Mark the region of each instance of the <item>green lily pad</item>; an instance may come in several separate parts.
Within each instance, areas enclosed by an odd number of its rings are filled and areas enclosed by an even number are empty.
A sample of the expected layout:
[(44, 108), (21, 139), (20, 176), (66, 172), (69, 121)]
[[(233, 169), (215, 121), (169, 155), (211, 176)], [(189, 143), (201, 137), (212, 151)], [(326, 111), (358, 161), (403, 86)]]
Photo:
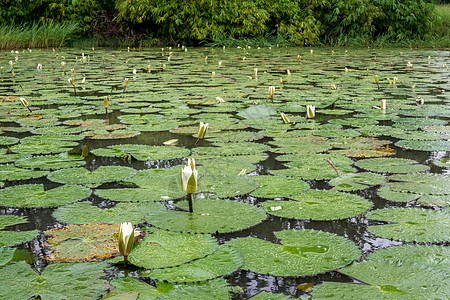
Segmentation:
[(97, 140), (112, 139), (122, 139), (134, 137), (139, 135), (140, 131), (125, 129), (118, 129), (116, 130), (110, 131), (104, 130), (86, 131), (82, 133), (84, 137)]
[(214, 142), (222, 142), (220, 143), (232, 142), (237, 143), (258, 140), (264, 137), (264, 135), (260, 133), (247, 131), (233, 131), (223, 132), (212, 134), (211, 135), (209, 130), (208, 129), (208, 134), (205, 138), (209, 141)]
[(41, 274), (36, 273), (26, 262), (17, 262), (19, 263), (9, 265), (0, 270), (0, 279), (3, 282), (9, 282), (9, 284), (2, 284), (0, 288), (0, 295), (12, 295), (16, 299), (29, 299), (35, 296), (40, 296), (41, 299), (65, 299), (69, 295), (76, 296), (80, 298), (96, 298), (105, 293), (108, 288), (107, 282), (99, 277), (104, 276), (103, 269), (106, 268), (106, 263), (79, 263), (51, 264), (44, 269)]
[(446, 168), (450, 168), (450, 158), (442, 158), (438, 159), (434, 159), (432, 163), (437, 166), (439, 167)]
[(157, 146), (153, 146), (132, 144), (127, 144), (123, 145), (119, 145), (109, 146), (107, 149), (103, 148), (97, 149), (90, 151), (94, 154), (98, 156), (123, 157), (129, 155), (138, 160), (144, 161), (165, 160), (185, 157), (189, 155), (190, 153), (189, 149), (178, 147)]
[(335, 138), (328, 141), (330, 145), (334, 148), (347, 149), (377, 149), (383, 147), (388, 144), (393, 143), (388, 140), (381, 140), (373, 138), (365, 137), (346, 137), (344, 138)]
[(27, 223), (27, 221), (25, 217), (18, 216), (12, 215), (0, 215), (0, 230), (3, 229), (8, 226), (24, 223)]
[(420, 298), (427, 299), (432, 298), (441, 299), (445, 299), (449, 297), (450, 293), (444, 284), (442, 286), (442, 278), (446, 277), (449, 264), (448, 260), (449, 254), (448, 247), (436, 246), (406, 245), (402, 246), (386, 248), (375, 252), (369, 255), (366, 261), (355, 263), (341, 270), (345, 274), (364, 282), (366, 285), (358, 284), (331, 282), (327, 282), (314, 288), (312, 295), (314, 299), (331, 298), (359, 299), (366, 298), (368, 294), (373, 299), (415, 299)]
[(429, 168), (428, 166), (420, 164), (414, 160), (401, 158), (374, 158), (370, 159), (360, 160), (355, 163), (355, 166), (371, 171), (375, 172), (384, 173), (407, 173), (427, 171)]
[(44, 184), (26, 184), (24, 185), (19, 185), (13, 186), (0, 190), (0, 205), (11, 207), (47, 207), (58, 206), (75, 202), (86, 198), (91, 194), (91, 190), (85, 187), (72, 185), (65, 185), (54, 188), (50, 190), (44, 190)]
[(15, 144), (20, 141), (19, 140), (19, 139), (14, 137), (4, 136), (0, 136), (0, 145), (10, 145)]
[(200, 175), (219, 175), (236, 176), (244, 169), (247, 171), (244, 173), (249, 173), (255, 170), (256, 166), (250, 162), (245, 160), (245, 157), (240, 158), (228, 157), (217, 157), (211, 158), (201, 157), (196, 159), (197, 168)]
[(423, 141), (417, 140), (401, 140), (397, 142), (396, 141), (395, 145), (402, 148), (423, 151), (450, 151), (450, 140), (427, 140)]
[(135, 175), (137, 171), (132, 168), (121, 166), (101, 166), (92, 172), (82, 167), (58, 170), (53, 172), (48, 175), (48, 179), (52, 181), (60, 183), (75, 184), (81, 184), (92, 187), (95, 187), (104, 183), (120, 181), (125, 180)]
[(279, 115), (278, 114), (277, 110), (271, 107), (264, 105), (256, 105), (249, 107), (242, 111), (236, 115), (244, 119), (253, 120), (257, 120), (269, 118), (275, 116)]
[(292, 195), (301, 193), (309, 189), (309, 184), (301, 180), (294, 178), (289, 178), (277, 176), (263, 175), (258, 176), (252, 176), (251, 179), (255, 181), (259, 184), (259, 188), (252, 192), (251, 191), (251, 195), (255, 197), (267, 198), (288, 197)]
[(256, 143), (246, 142), (240, 143), (214, 143), (214, 147), (198, 147), (193, 150), (200, 156), (205, 155), (210, 157), (215, 156), (233, 156), (248, 155), (259, 154), (270, 149), (269, 146)]
[(145, 235), (144, 239), (137, 244), (129, 256), (129, 261), (134, 265), (148, 269), (163, 268), (180, 265), (205, 256), (214, 252), (218, 249), (218, 245), (215, 239), (209, 235), (197, 234), (176, 233), (155, 228), (151, 228), (152, 232)]
[(15, 145), (10, 147), (11, 151), (15, 153), (30, 154), (46, 154), (59, 153), (66, 152), (72, 149), (78, 145), (78, 143), (74, 141), (60, 139), (60, 140), (55, 139), (53, 135), (50, 139), (48, 135), (43, 135), (39, 136), (36, 136), (31, 139), (26, 140), (22, 139), (20, 144)]
[(371, 186), (378, 185), (382, 185), (386, 182), (386, 178), (382, 175), (374, 173), (366, 172), (360, 172), (362, 173), (349, 174), (345, 174), (333, 179), (329, 182), (333, 187), (333, 189), (341, 191), (352, 191), (365, 189)]
[(276, 137), (274, 141), (269, 141), (268, 144), (278, 147), (271, 149), (272, 152), (279, 153), (304, 153), (302, 154), (324, 152), (330, 149), (331, 147), (326, 138), (314, 136), (308, 136), (304, 137), (298, 137), (290, 138)]
[(401, 202), (408, 202), (413, 201), (417, 199), (422, 195), (419, 194), (411, 193), (395, 191), (390, 190), (388, 186), (384, 186), (379, 189), (378, 188), (377, 194), (381, 197), (388, 200), (392, 201)]
[(439, 211), (416, 208), (391, 208), (372, 211), (367, 214), (368, 219), (390, 222), (392, 224), (375, 225), (369, 226), (369, 230), (373, 233), (379, 236), (395, 240), (422, 242), (444, 242), (450, 240), (450, 214), (445, 211)]
[(70, 225), (62, 228), (57, 228), (45, 231), (44, 234), (49, 235), (46, 245), (52, 252), (43, 257), (47, 260), (55, 262), (77, 262), (96, 261), (109, 258), (119, 254), (118, 243), (114, 237), (119, 231), (119, 225), (103, 224), (97, 224)]
[(390, 182), (386, 183), (390, 190), (396, 191), (413, 193), (422, 194), (450, 194), (449, 185), (450, 187), (450, 177), (446, 175), (442, 174), (420, 173), (415, 174), (401, 174), (391, 175), (389, 178)]
[(301, 230), (286, 230), (274, 233), (281, 241), (281, 245), (275, 244), (252, 237), (240, 238), (232, 240), (226, 244), (235, 249), (243, 255), (244, 259), (244, 264), (243, 269), (247, 269), (262, 274), (270, 274), (276, 276), (304, 276), (316, 274), (335, 269), (346, 265), (359, 258), (361, 254), (357, 247), (350, 241), (335, 234), (320, 231), (303, 229)]
[[(174, 189), (168, 189), (163, 186), (155, 185), (151, 188), (136, 188), (130, 189), (126, 188), (120, 189), (99, 189), (95, 190), (95, 194), (103, 198), (109, 199), (114, 201), (125, 202), (149, 202), (162, 201), (180, 198), (185, 195), (181, 188), (181, 184), (177, 184)], [(164, 177), (160, 178), (169, 180), (173, 178), (169, 177), (165, 178)]]
[(269, 213), (280, 217), (300, 219), (324, 220), (343, 219), (356, 216), (361, 214), (368, 210), (371, 206), (371, 203), (362, 197), (351, 194), (328, 190), (310, 190), (303, 193), (289, 197), (298, 201), (267, 201), (261, 204)]
[[(30, 157), (30, 155), (26, 154), (0, 154), (0, 163), (13, 163), (18, 160), (21, 159)], [(1, 153), (1, 149), (0, 151)]]
[(23, 180), (42, 177), (47, 175), (50, 172), (46, 171), (36, 171), (20, 168), (18, 168), (13, 165), (12, 165), (6, 164), (8, 165), (0, 165), (0, 180), (10, 180), (8, 181), (17, 180)]
[(243, 176), (232, 176), (209, 175), (205, 176), (201, 176), (198, 181), (198, 192), (206, 192), (215, 193), (218, 198), (224, 198), (242, 195), (250, 193), (258, 187), (258, 184), (251, 180), (251, 177)]
[(341, 155), (349, 157), (362, 158), (377, 157), (381, 157), (395, 155), (396, 151), (395, 150), (388, 147), (384, 148), (372, 149), (345, 149), (329, 150), (329, 153), (337, 155)]
[(116, 278), (109, 283), (114, 287), (113, 291), (118, 293), (125, 292), (137, 292), (139, 295), (139, 299), (150, 300), (156, 299), (156, 298), (163, 293), (155, 287), (149, 284), (145, 283), (133, 278), (127, 277), (123, 277), (119, 278)]
[(13, 231), (0, 231), (0, 247), (9, 247), (21, 244), (30, 241), (35, 238), (36, 238), (40, 231), (36, 230), (31, 230), (29, 231), (19, 231), (21, 232)]
[(14, 256), (15, 253), (17, 249), (11, 248), (6, 248), (0, 247), (0, 267), (1, 267), (7, 264), (13, 260)]
[(244, 262), (242, 256), (236, 251), (222, 244), (215, 252), (203, 258), (175, 267), (161, 269), (157, 269), (145, 272), (142, 276), (162, 281), (175, 282), (198, 282), (212, 279), (229, 274), (236, 270), (243, 265)]
[(177, 288), (173, 289), (168, 293), (160, 296), (159, 299), (228, 299), (231, 297), (230, 294), (231, 288), (228, 286), (226, 281), (222, 279), (216, 279), (202, 283), (191, 285), (181, 285)]
[(250, 298), (250, 299), (255, 300), (288, 300), (293, 298), (283, 294), (276, 294), (262, 291), (256, 295)]
[(58, 155), (53, 155), (39, 156), (28, 158), (23, 158), (16, 161), (15, 164), (18, 167), (30, 169), (35, 170), (56, 170), (66, 168), (76, 167), (83, 166), (86, 162), (84, 161), (84, 157), (77, 155), (73, 155), (66, 153), (62, 153)]
[[(155, 226), (173, 231), (182, 232), (204, 233), (227, 232), (231, 232), (241, 230), (250, 227), (259, 223), (266, 219), (266, 214), (263, 209), (250, 204), (235, 201), (221, 200), (203, 199), (196, 197), (193, 201), (193, 213), (189, 213), (181, 211), (169, 210), (163, 209), (151, 212), (147, 219), (148, 222)], [(186, 200), (175, 205), (187, 209), (188, 205)]]
[(162, 204), (153, 202), (139, 203), (118, 203), (114, 207), (107, 209), (102, 209), (92, 205), (90, 202), (84, 201), (60, 207), (53, 212), (53, 216), (59, 221), (68, 224), (106, 223), (111, 224), (117, 224), (132, 221), (137, 224), (145, 222), (145, 216), (151, 212), (161, 208)]

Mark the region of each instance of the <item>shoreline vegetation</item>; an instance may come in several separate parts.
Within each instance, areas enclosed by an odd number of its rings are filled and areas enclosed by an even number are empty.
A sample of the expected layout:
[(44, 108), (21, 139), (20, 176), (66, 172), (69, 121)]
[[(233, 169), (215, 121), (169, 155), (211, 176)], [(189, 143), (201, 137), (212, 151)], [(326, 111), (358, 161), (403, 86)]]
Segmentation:
[[(219, 47), (251, 46), (256, 47), (297, 46), (386, 47), (450, 48), (450, 5), (445, 1), (441, 4), (435, 4), (424, 1), (366, 0), (333, 0), (329, 1), (309, 0), (298, 1), (278, 0), (271, 1), (257, 0), (247, 1), (245, 7), (239, 7), (239, 14), (236, 13), (237, 0), (222, 2), (218, 0), (204, 1), (198, 0), (190, 1), (191, 6), (180, 6), (185, 0), (162, 1), (150, 0), (117, 0), (112, 5), (100, 0), (83, 0), (78, 5), (82, 5), (83, 9), (69, 5), (56, 7), (44, 16), (34, 18), (32, 11), (27, 13), (28, 19), (20, 15), (27, 12), (25, 7), (10, 10), (8, 15), (0, 12), (0, 50), (28, 48), (93, 47), (147, 47), (177, 45)], [(56, 15), (64, 12), (65, 19), (52, 17), (51, 13)], [(51, 0), (43, 0), (41, 4), (55, 2)]]

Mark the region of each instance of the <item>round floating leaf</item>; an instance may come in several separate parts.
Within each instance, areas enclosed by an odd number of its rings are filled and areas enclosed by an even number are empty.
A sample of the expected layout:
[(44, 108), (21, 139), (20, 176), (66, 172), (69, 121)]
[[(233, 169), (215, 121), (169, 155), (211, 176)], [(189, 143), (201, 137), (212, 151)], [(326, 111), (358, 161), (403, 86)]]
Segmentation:
[(185, 148), (177, 147), (158, 146), (154, 146), (131, 144), (124, 145), (118, 145), (110, 146), (106, 149), (102, 148), (90, 151), (97, 156), (122, 157), (130, 155), (138, 160), (144, 161), (165, 160), (185, 157), (190, 154), (190, 150)]
[(235, 249), (243, 255), (244, 259), (244, 264), (243, 269), (248, 269), (254, 272), (265, 274), (270, 274), (276, 276), (306, 276), (321, 273), (329, 270), (333, 270), (346, 265), (359, 258), (361, 254), (357, 247), (350, 241), (335, 234), (312, 230), (287, 230), (275, 233), (276, 236), (282, 240), (280, 245), (271, 243), (266, 241), (251, 237), (234, 239), (226, 244)]
[[(235, 201), (204, 199), (193, 199), (193, 213), (189, 213), (181, 211), (169, 210), (162, 209), (158, 211), (151, 212), (147, 219), (148, 222), (155, 226), (173, 231), (182, 232), (208, 233), (223, 232), (231, 232), (241, 230), (257, 224), (266, 219), (266, 214), (263, 209), (250, 204)], [(188, 205), (186, 201), (176, 203), (177, 205), (187, 209)]]
[(218, 246), (216, 240), (209, 235), (197, 234), (176, 233), (155, 228), (151, 228), (152, 232), (145, 235), (144, 239), (137, 244), (129, 256), (129, 261), (134, 265), (148, 269), (163, 268), (180, 265), (205, 256), (212, 253), (217, 250)]
[[(103, 198), (109, 199), (114, 201), (125, 202), (149, 202), (162, 201), (179, 198), (186, 195), (181, 189), (181, 185), (179, 184), (173, 189), (167, 189), (163, 186), (158, 185), (154, 185), (153, 188), (144, 188), (122, 189), (96, 189), (95, 194)], [(161, 179), (165, 179), (169, 180), (172, 178), (166, 178), (162, 177)]]
[(79, 143), (67, 140), (58, 140), (54, 138), (49, 138), (46, 134), (41, 136), (37, 136), (32, 140), (27, 140), (27, 142), (21, 141), (21, 144), (15, 145), (10, 148), (12, 152), (16, 153), (31, 154), (46, 154), (66, 152), (77, 146)]
[(27, 223), (27, 221), (25, 217), (18, 216), (12, 215), (0, 215), (0, 230), (3, 229), (8, 226), (24, 223)]
[(42, 299), (67, 299), (68, 295), (75, 296), (81, 299), (88, 299), (96, 298), (105, 293), (108, 288), (107, 281), (99, 278), (105, 275), (102, 269), (106, 268), (106, 263), (62, 263), (49, 265), (43, 270), (41, 276), (36, 272), (24, 261), (9, 265), (0, 270), (0, 281), (9, 283), (0, 285), (0, 295), (14, 295), (14, 299), (29, 299), (38, 295)]
[(377, 194), (381, 197), (388, 200), (392, 201), (401, 202), (408, 202), (413, 201), (419, 198), (420, 194), (409, 193), (403, 192), (399, 192), (390, 190), (388, 186), (384, 186), (379, 189), (378, 188)]
[(404, 241), (427, 242), (444, 242), (450, 240), (450, 214), (445, 211), (440, 211), (415, 208), (391, 208), (372, 211), (367, 214), (368, 219), (390, 222), (393, 224), (374, 225), (369, 227), (369, 231), (379, 236), (391, 239)]
[(12, 248), (0, 248), (0, 267), (1, 267), (13, 260), (16, 249)]
[(371, 186), (376, 185), (381, 185), (386, 182), (386, 178), (382, 175), (374, 173), (366, 172), (350, 174), (345, 174), (333, 179), (329, 182), (333, 187), (333, 189), (343, 191), (352, 191), (365, 189)]
[(62, 228), (57, 228), (50, 230), (44, 231), (44, 234), (49, 235), (46, 246), (50, 248), (52, 252), (44, 257), (47, 260), (61, 262), (74, 262), (95, 261), (101, 259), (105, 259), (119, 254), (117, 242), (114, 238), (114, 234), (119, 233), (119, 226), (108, 224), (97, 224), (74, 225), (70, 225)]
[(238, 252), (224, 245), (222, 245), (213, 253), (197, 260), (192, 261), (192, 262), (175, 267), (154, 270), (145, 272), (142, 276), (162, 281), (175, 282), (198, 282), (212, 279), (229, 274), (236, 270), (243, 265), (243, 258)]
[(150, 202), (151, 203), (118, 203), (114, 207), (107, 209), (102, 209), (92, 205), (88, 202), (79, 202), (61, 207), (57, 209), (53, 212), (53, 216), (59, 221), (68, 224), (106, 223), (113, 224), (117, 224), (130, 221), (131, 220), (136, 224), (143, 223), (145, 220), (145, 216), (151, 212), (161, 208), (163, 204)]
[(260, 133), (255, 132), (243, 131), (234, 131), (222, 132), (214, 134), (209, 134), (210, 133), (208, 130), (208, 135), (205, 137), (208, 141), (215, 142), (223, 142), (221, 143), (232, 142), (237, 143), (258, 140), (264, 137), (264, 135)]
[[(13, 163), (18, 160), (24, 158), (30, 157), (28, 154), (0, 154), (0, 163)], [(1, 149), (0, 152), (1, 153)]]
[(428, 140), (424, 141), (416, 140), (401, 140), (395, 143), (396, 146), (408, 149), (423, 151), (450, 151), (450, 140)]
[(131, 130), (127, 129), (119, 129), (117, 130), (110, 131), (104, 130), (86, 131), (82, 133), (87, 138), (99, 140), (98, 139), (102, 140), (105, 139), (122, 139), (134, 137), (139, 135), (140, 131)]
[(39, 156), (28, 158), (23, 158), (16, 161), (15, 164), (18, 167), (31, 169), (36, 170), (56, 170), (66, 168), (76, 167), (83, 166), (86, 162), (84, 161), (84, 157), (77, 155), (72, 155), (67, 153), (63, 153), (58, 155), (53, 155)]
[(388, 147), (384, 148), (374, 149), (350, 149), (334, 150), (330, 150), (329, 153), (337, 155), (343, 155), (349, 157), (361, 158), (374, 157), (379, 157), (390, 156), (396, 154), (395, 150)]
[(443, 174), (417, 173), (419, 174), (400, 174), (392, 175), (388, 178), (391, 180), (400, 181), (398, 182), (390, 181), (387, 185), (391, 190), (396, 191), (407, 192), (421, 194), (450, 194), (450, 189), (448, 188), (450, 185), (450, 176)]
[(32, 230), (30, 231), (22, 231), (18, 232), (14, 231), (0, 231), (0, 247), (9, 247), (21, 244), (29, 241), (35, 238), (36, 238), (40, 231), (36, 230)]
[(216, 279), (208, 282), (191, 285), (181, 285), (177, 288), (171, 290), (169, 293), (161, 295), (158, 299), (230, 299), (230, 291), (232, 289), (228, 286), (226, 281), (222, 279)]
[(8, 181), (17, 180), (23, 180), (42, 177), (47, 175), (50, 172), (46, 171), (34, 171), (26, 169), (18, 168), (12, 165), (0, 165), (0, 180), (10, 180)]
[(383, 249), (370, 254), (367, 260), (342, 269), (342, 272), (366, 283), (368, 285), (346, 283), (328, 282), (314, 288), (312, 295), (314, 299), (330, 298), (361, 299), (366, 298), (369, 294), (371, 298), (382, 299), (428, 299), (433, 298), (440, 299), (444, 299), (448, 298), (450, 294), (445, 284), (442, 284), (442, 278), (446, 278), (449, 265), (448, 259), (449, 253), (448, 247), (438, 246), (428, 246), (407, 245), (403, 246), (393, 247)]
[(44, 190), (44, 184), (27, 184), (25, 185), (19, 185), (13, 186), (0, 190), (0, 205), (11, 207), (47, 207), (58, 206), (75, 202), (83, 199), (87, 197), (91, 194), (91, 190), (85, 187), (72, 185), (68, 185), (60, 186), (50, 190)]
[(14, 137), (4, 136), (0, 136), (0, 145), (10, 145), (15, 144), (20, 141), (19, 140), (19, 139)]
[(335, 138), (328, 141), (331, 146), (335, 148), (346, 149), (377, 149), (383, 147), (388, 144), (393, 143), (388, 140), (379, 140), (374, 138), (364, 137), (347, 137), (345, 138)]
[(64, 169), (52, 172), (48, 175), (48, 179), (52, 181), (60, 183), (75, 184), (81, 184), (93, 187), (100, 185), (104, 183), (120, 181), (125, 180), (135, 175), (137, 171), (132, 168), (121, 166), (101, 166), (92, 172), (82, 167), (76, 168)]
[(277, 116), (278, 114), (277, 110), (271, 107), (264, 105), (256, 105), (249, 107), (242, 111), (237, 114), (239, 117), (250, 120), (258, 120), (272, 117), (273, 116)]
[(298, 201), (267, 201), (261, 204), (269, 213), (280, 217), (300, 219), (324, 220), (343, 219), (356, 216), (368, 210), (371, 206), (371, 202), (359, 196), (330, 190), (310, 190), (304, 193), (292, 196), (290, 197)]
[(301, 193), (309, 189), (309, 184), (301, 180), (293, 178), (289, 178), (277, 176), (263, 175), (258, 176), (252, 176), (251, 178), (259, 184), (259, 188), (252, 192), (251, 195), (255, 197), (268, 198), (287, 197), (292, 195)]
[(370, 171), (382, 173), (401, 173), (420, 172), (428, 170), (429, 168), (428, 166), (420, 164), (414, 160), (401, 158), (374, 158), (370, 159), (360, 160), (355, 163), (356, 166)]
[[(155, 287), (149, 284), (145, 283), (133, 278), (127, 277), (119, 277), (121, 278), (116, 278), (109, 283), (114, 287), (113, 291), (118, 293), (131, 292), (137, 292), (139, 295), (139, 299), (149, 300), (151, 299), (155, 299), (163, 293)], [(121, 299), (124, 300), (126, 299)]]
[(450, 168), (450, 158), (442, 158), (438, 159), (434, 159), (432, 163), (437, 166), (439, 167), (446, 168)]
[(214, 143), (214, 147), (198, 147), (193, 150), (200, 155), (215, 156), (231, 156), (248, 155), (259, 154), (270, 149), (269, 146), (256, 143), (246, 142), (240, 143)]
[(256, 166), (250, 162), (243, 160), (239, 158), (227, 157), (219, 157), (209, 158), (201, 157), (196, 159), (197, 168), (200, 175), (220, 175), (237, 176), (244, 168), (246, 171), (246, 173), (250, 173), (256, 169)]
[(268, 292), (263, 291), (254, 296), (249, 299), (256, 300), (287, 300), (292, 299), (291, 297), (283, 294), (276, 294)]
[(257, 188), (258, 184), (251, 180), (251, 177), (243, 176), (219, 176), (209, 175), (207, 176), (203, 176), (199, 178), (199, 183), (198, 192), (206, 192), (215, 193), (217, 197), (222, 198), (232, 197), (234, 196), (243, 195), (251, 192)]

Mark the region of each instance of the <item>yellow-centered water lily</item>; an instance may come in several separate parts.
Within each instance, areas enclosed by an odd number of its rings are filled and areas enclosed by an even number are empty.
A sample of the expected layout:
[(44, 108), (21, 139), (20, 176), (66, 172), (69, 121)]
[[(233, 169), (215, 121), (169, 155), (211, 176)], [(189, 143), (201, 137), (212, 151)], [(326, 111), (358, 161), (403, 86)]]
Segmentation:
[(133, 249), (134, 245), (135, 237), (135, 232), (131, 222), (125, 222), (120, 225), (118, 241), (119, 248), (119, 252), (124, 256), (124, 260), (125, 266), (127, 263), (127, 258)]
[(196, 168), (196, 166), (195, 159), (192, 158), (188, 159), (187, 163), (181, 170), (181, 180), (182, 188), (187, 194), (191, 194), (197, 191), (198, 184), (197, 183), (198, 172)]
[(306, 118), (310, 119), (315, 118), (315, 106), (309, 105), (307, 105), (306, 112)]

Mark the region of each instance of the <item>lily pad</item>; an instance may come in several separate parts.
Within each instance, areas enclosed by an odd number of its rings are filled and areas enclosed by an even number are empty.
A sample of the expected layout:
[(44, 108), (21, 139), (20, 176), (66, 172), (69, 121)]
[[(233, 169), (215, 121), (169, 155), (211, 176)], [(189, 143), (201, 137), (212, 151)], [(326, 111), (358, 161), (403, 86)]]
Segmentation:
[(17, 180), (23, 180), (42, 177), (47, 175), (50, 172), (46, 171), (34, 171), (26, 169), (20, 168), (18, 168), (13, 165), (6, 164), (8, 165), (0, 165), (0, 180), (10, 180), (8, 181)]
[(180, 266), (161, 269), (157, 269), (145, 272), (142, 276), (162, 281), (175, 282), (198, 282), (212, 279), (229, 274), (236, 270), (243, 265), (244, 262), (242, 256), (236, 251), (222, 244), (215, 252), (205, 257)]
[(163, 204), (151, 202), (149, 203), (117, 203), (114, 207), (107, 209), (102, 209), (92, 205), (90, 202), (85, 201), (83, 202), (79, 202), (61, 207), (57, 209), (53, 212), (53, 216), (59, 221), (68, 224), (106, 223), (111, 224), (116, 224), (132, 221), (137, 224), (145, 222), (145, 216), (151, 212), (161, 208)]
[(106, 268), (106, 263), (79, 263), (51, 264), (44, 269), (41, 274), (37, 273), (24, 261), (9, 265), (0, 270), (0, 281), (9, 283), (0, 285), (0, 295), (13, 295), (15, 299), (29, 299), (38, 295), (42, 299), (66, 299), (69, 295), (76, 296), (80, 298), (96, 298), (105, 293), (108, 288), (107, 282), (99, 277), (104, 276), (103, 269)]
[(395, 145), (402, 148), (423, 151), (450, 151), (450, 140), (427, 140), (423, 141), (417, 140), (401, 140), (397, 142), (396, 141)]
[(113, 236), (119, 232), (119, 225), (103, 224), (95, 224), (71, 225), (61, 228), (57, 228), (50, 230), (44, 231), (44, 235), (49, 235), (46, 245), (52, 252), (44, 257), (46, 260), (60, 262), (75, 262), (96, 261), (109, 258), (119, 254), (117, 241)]
[(341, 155), (349, 157), (361, 158), (378, 157), (382, 157), (394, 155), (397, 154), (395, 150), (388, 147), (384, 148), (372, 149), (344, 149), (330, 150), (329, 153), (337, 155)]
[(40, 231), (36, 230), (31, 230), (29, 231), (19, 231), (21, 232), (13, 231), (0, 231), (0, 247), (9, 247), (21, 244), (30, 241), (35, 238), (36, 238)]
[[(114, 201), (125, 202), (149, 202), (162, 201), (180, 198), (186, 194), (182, 190), (180, 184), (176, 184), (173, 189), (168, 189), (163, 185), (153, 185), (153, 187), (147, 188), (133, 188), (111, 189), (99, 189), (95, 190), (95, 194), (103, 198), (109, 199)], [(168, 181), (173, 179), (169, 177), (163, 178), (162, 176), (161, 180), (167, 179)]]
[(446, 168), (450, 168), (450, 158), (442, 158), (438, 159), (434, 159), (432, 163), (437, 166), (439, 167)]
[[(234, 201), (223, 200), (201, 199), (196, 198), (193, 202), (194, 213), (189, 213), (182, 211), (169, 210), (163, 209), (151, 212), (146, 221), (155, 226), (173, 231), (182, 232), (204, 233), (227, 232), (231, 232), (241, 230), (250, 227), (259, 223), (266, 219), (266, 214), (263, 209), (250, 204)], [(188, 205), (186, 200), (175, 204), (186, 209)]]
[(116, 130), (110, 131), (104, 130), (86, 131), (82, 133), (84, 137), (97, 140), (112, 139), (122, 139), (134, 137), (139, 135), (140, 131), (125, 129), (118, 129)]
[(35, 170), (56, 170), (66, 168), (76, 167), (83, 166), (86, 162), (84, 161), (84, 157), (77, 155), (73, 155), (66, 153), (62, 153), (58, 155), (53, 155), (39, 156), (28, 158), (23, 158), (16, 161), (15, 164), (18, 167), (30, 169)]
[(356, 166), (370, 171), (382, 173), (406, 173), (427, 171), (429, 168), (428, 166), (420, 164), (414, 160), (402, 158), (373, 158), (371, 159), (360, 160), (355, 163)]
[(303, 193), (289, 197), (298, 201), (267, 201), (261, 204), (269, 213), (280, 217), (300, 219), (324, 220), (343, 219), (356, 216), (361, 214), (368, 210), (371, 206), (371, 203), (362, 197), (351, 194), (328, 190), (310, 190)]
[(200, 156), (205, 155), (210, 157), (215, 156), (231, 156), (248, 155), (259, 154), (270, 149), (270, 147), (266, 145), (256, 143), (246, 142), (240, 143), (214, 143), (214, 147), (198, 147), (193, 150)]
[(247, 269), (262, 274), (270, 274), (276, 276), (304, 276), (322, 273), (329, 270), (333, 270), (344, 266), (359, 258), (361, 254), (357, 247), (350, 241), (335, 234), (312, 230), (300, 229), (302, 230), (287, 230), (274, 233), (281, 241), (281, 245), (275, 244), (252, 237), (240, 238), (232, 240), (226, 244), (235, 249), (243, 255), (244, 259), (244, 264), (243, 269)]
[(19, 140), (19, 139), (14, 137), (4, 136), (0, 136), (0, 145), (10, 145), (15, 144), (20, 141)]
[(255, 105), (250, 107), (249, 107), (242, 111), (237, 114), (239, 117), (250, 120), (256, 119), (257, 120), (268, 118), (275, 116), (279, 115), (278, 114), (277, 110), (271, 107), (264, 105)]
[(90, 151), (94, 154), (98, 156), (123, 157), (129, 155), (138, 160), (144, 161), (165, 160), (185, 157), (189, 155), (190, 153), (189, 149), (178, 147), (154, 146), (131, 144), (126, 144), (124, 145), (119, 145), (109, 146), (107, 149), (103, 148), (97, 149)]
[(197, 167), (199, 174), (206, 175), (221, 175), (236, 176), (244, 169), (247, 171), (244, 173), (249, 173), (255, 170), (256, 166), (250, 162), (246, 161), (245, 157), (241, 157), (245, 160), (239, 158), (227, 157), (218, 157), (210, 158), (203, 157), (199, 158), (196, 158)]
[(221, 279), (218, 279), (210, 281), (193, 285), (183, 285), (171, 290), (169, 293), (161, 295), (158, 299), (230, 299), (230, 294), (231, 288), (227, 284), (225, 280)]
[(0, 215), (0, 230), (3, 229), (8, 226), (24, 223), (27, 223), (27, 221), (25, 217), (18, 216), (12, 215)]
[(109, 283), (114, 287), (113, 291), (118, 293), (129, 292), (137, 292), (139, 296), (139, 299), (150, 300), (156, 299), (162, 292), (158, 290), (158, 288), (146, 283), (140, 281), (134, 278), (126, 277), (122, 277), (120, 278), (116, 278)]
[(365, 137), (347, 137), (345, 138), (338, 138), (332, 139), (328, 141), (330, 145), (334, 148), (347, 149), (377, 149), (383, 147), (388, 144), (393, 143), (388, 140), (381, 140), (373, 138)]
[(394, 191), (407, 192), (421, 194), (450, 194), (449, 185), (450, 187), (450, 176), (443, 174), (418, 173), (416, 174), (401, 174), (391, 175), (389, 178), (390, 182), (386, 184), (390, 189)]
[(198, 181), (199, 181), (198, 186), (198, 192), (206, 192), (215, 193), (218, 198), (224, 198), (242, 195), (250, 193), (258, 187), (258, 184), (251, 180), (251, 177), (243, 176), (232, 176), (209, 175), (205, 176), (201, 176)]
[(427, 299), (431, 298), (442, 299), (448, 298), (450, 294), (445, 284), (442, 284), (442, 278), (446, 277), (449, 264), (448, 261), (449, 254), (448, 247), (436, 246), (405, 245), (405, 246), (392, 247), (383, 249), (375, 252), (369, 255), (366, 261), (355, 263), (341, 270), (345, 274), (364, 282), (365, 284), (361, 284), (330, 282), (326, 282), (321, 285), (315, 287), (312, 293), (313, 299), (332, 298), (359, 299), (365, 298), (371, 294), (371, 298), (382, 299), (415, 299), (420, 298)]
[(214, 252), (218, 249), (218, 245), (215, 239), (209, 235), (197, 234), (176, 233), (155, 228), (151, 228), (152, 232), (145, 235), (144, 239), (137, 244), (129, 256), (129, 261), (134, 265), (148, 269), (163, 268), (180, 265), (192, 261), (192, 260), (201, 258)]
[(395, 240), (415, 242), (444, 242), (450, 240), (450, 214), (446, 211), (440, 211), (416, 208), (390, 208), (372, 211), (367, 214), (367, 218), (380, 221), (391, 222), (390, 224), (377, 225), (369, 226), (369, 230), (373, 233), (379, 236)]
[(58, 206), (75, 202), (86, 198), (91, 194), (91, 190), (85, 187), (72, 185), (65, 185), (54, 188), (50, 190), (44, 190), (44, 184), (26, 184), (24, 185), (19, 185), (13, 186), (0, 190), (0, 205), (11, 207), (47, 207)]
[(288, 197), (292, 195), (301, 193), (309, 189), (309, 184), (299, 179), (293, 178), (288, 178), (279, 176), (262, 175), (258, 176), (252, 176), (251, 178), (259, 184), (259, 188), (252, 192), (251, 195), (255, 197), (267, 198)]
[(352, 191), (365, 189), (372, 186), (377, 185), (383, 185), (386, 181), (386, 177), (382, 175), (374, 173), (366, 172), (360, 172), (362, 173), (349, 174), (345, 174), (333, 179), (329, 182), (333, 187), (333, 189), (341, 191)]
[(92, 172), (82, 167), (58, 170), (53, 172), (48, 175), (48, 179), (52, 181), (60, 183), (75, 184), (81, 184), (92, 187), (95, 187), (104, 183), (120, 181), (125, 180), (135, 175), (137, 171), (132, 168), (121, 166), (101, 166)]

